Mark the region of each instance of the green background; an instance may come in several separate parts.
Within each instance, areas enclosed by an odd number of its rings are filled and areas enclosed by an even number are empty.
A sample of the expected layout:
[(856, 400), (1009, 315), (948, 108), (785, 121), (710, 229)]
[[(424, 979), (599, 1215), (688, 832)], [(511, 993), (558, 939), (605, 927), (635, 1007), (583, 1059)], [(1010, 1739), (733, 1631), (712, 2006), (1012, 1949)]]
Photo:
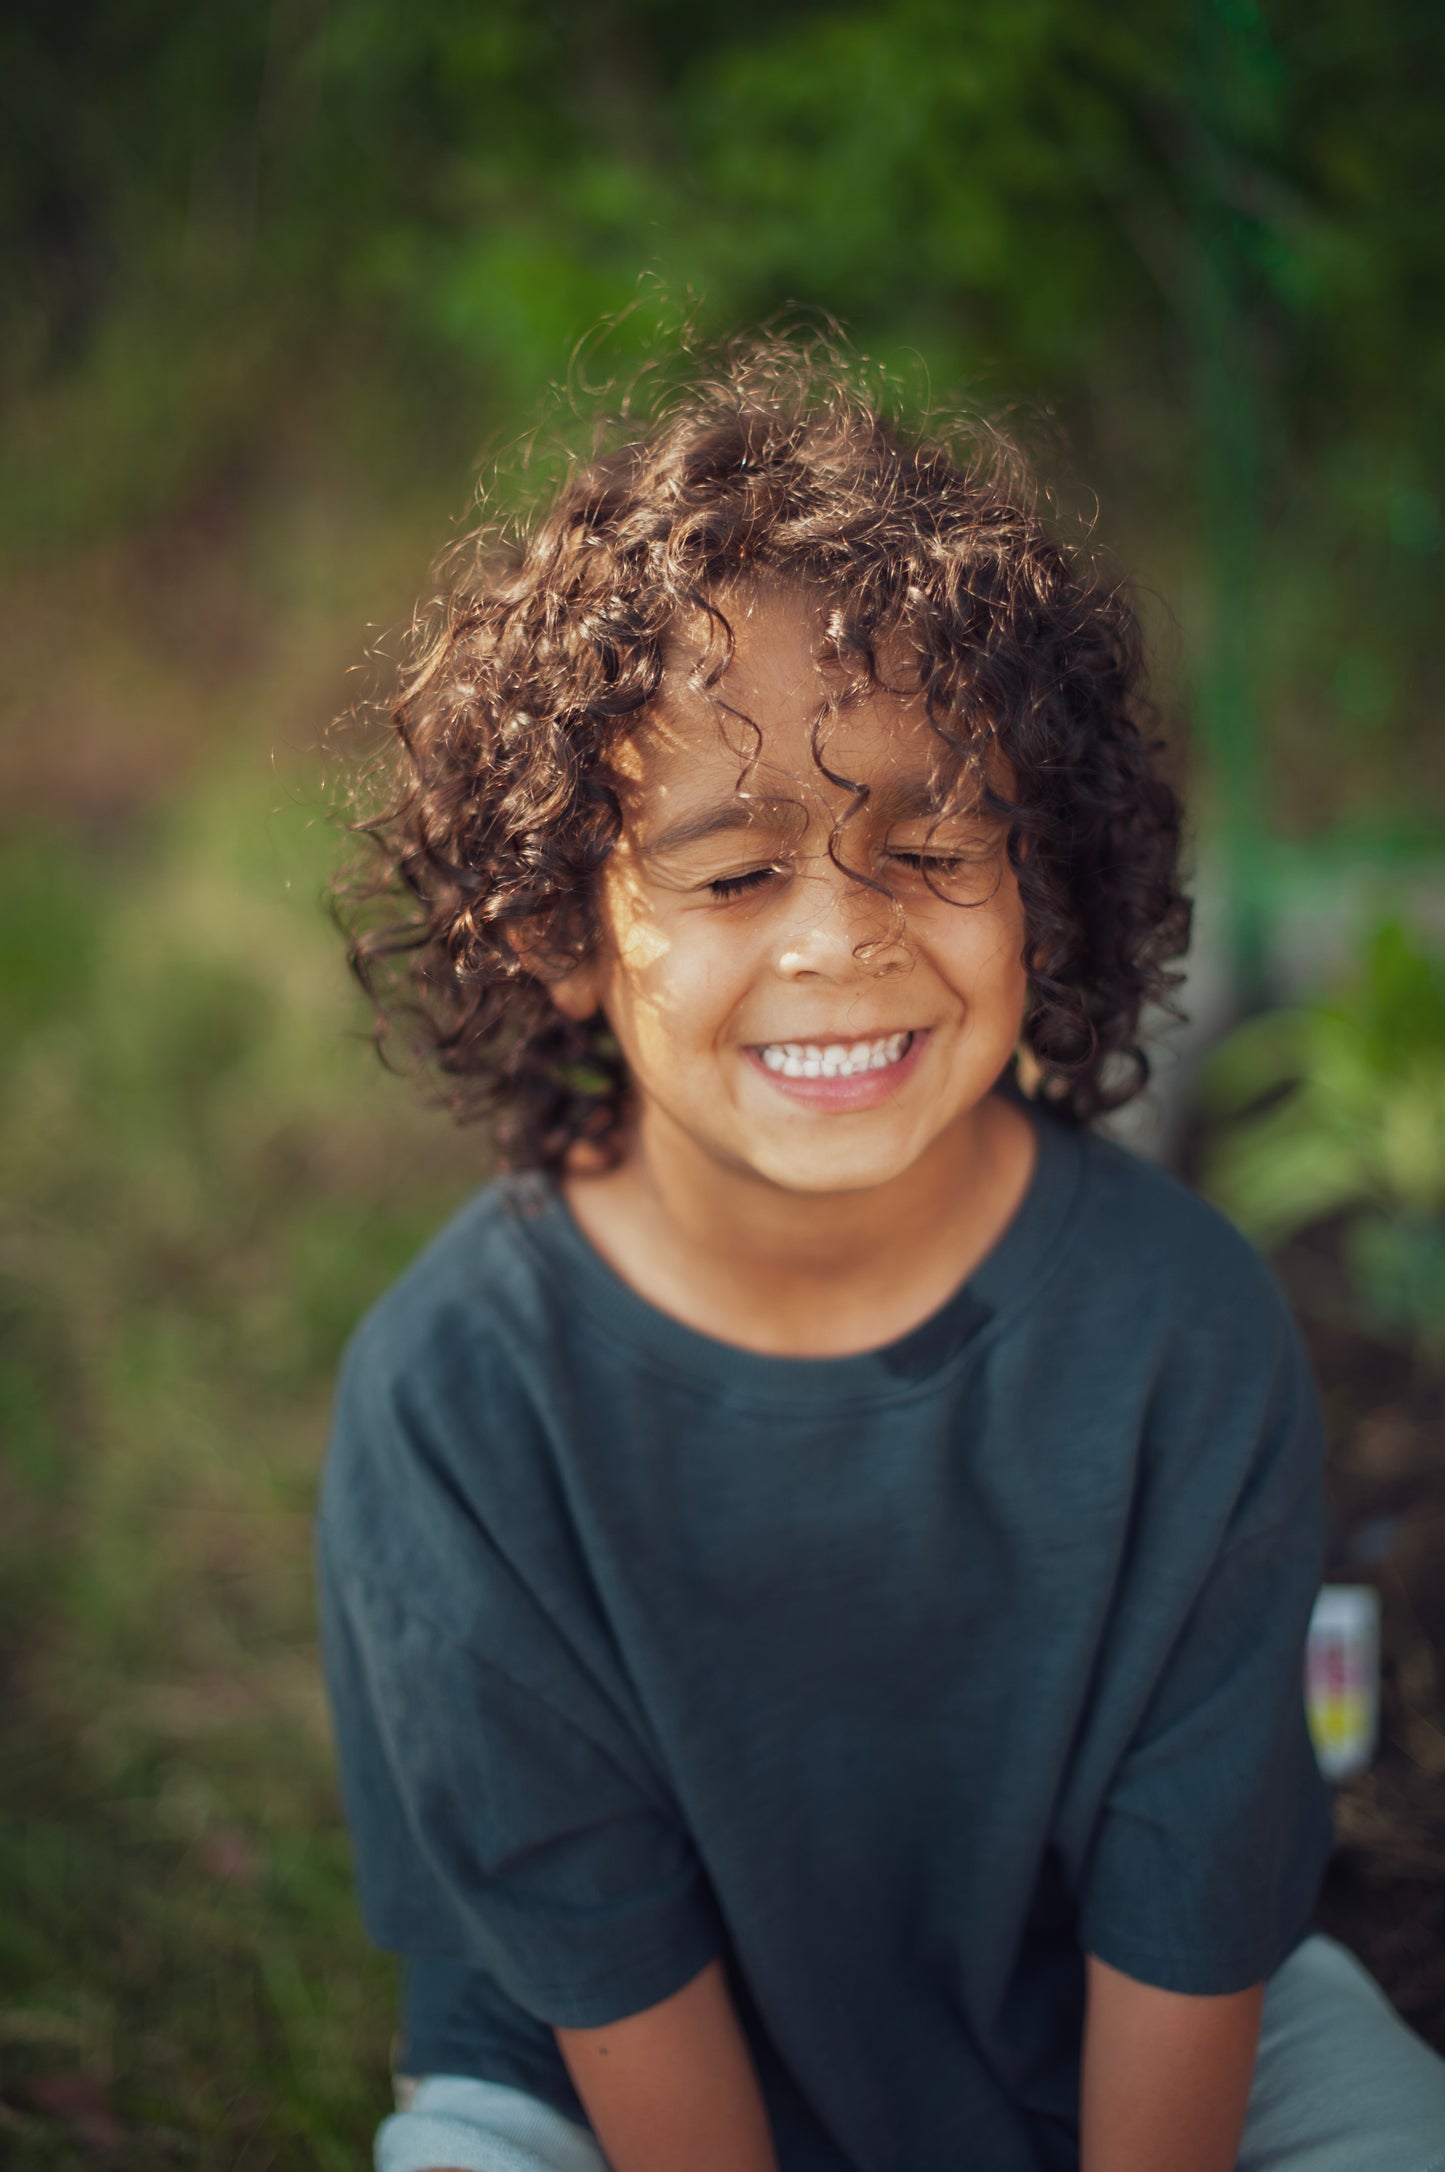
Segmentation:
[(1445, 775), (1438, 723), (1445, 356), (1439, 301), (1440, 34), (1421, 0), (991, 0), (860, 5), (276, 0), (184, 9), (150, 0), (31, 2), (0, 23), (0, 195), (7, 238), (0, 464), (0, 1015), (8, 1058), (0, 1091), (0, 1644), (7, 1658), (0, 1924), (0, 2156), (24, 2166), (360, 2166), (383, 2098), (392, 1976), (356, 1928), (312, 1648), (308, 1522), (335, 1354), (357, 1312), (486, 1166), (485, 1142), (424, 1113), (376, 1066), (318, 899), (336, 848), (328, 810), (347, 751), (324, 736), (369, 648), (392, 656), (435, 551), (467, 521), (479, 475), (505, 498), (643, 364), (769, 316), (842, 321), (858, 350), (896, 370), (914, 404), (985, 403), (1024, 435), (1065, 511), (1093, 512), (1101, 545), (1136, 579), (1203, 852), (1223, 871), (1223, 941), (1238, 999), (1269, 994), (1282, 898), (1303, 870), (1438, 868)]

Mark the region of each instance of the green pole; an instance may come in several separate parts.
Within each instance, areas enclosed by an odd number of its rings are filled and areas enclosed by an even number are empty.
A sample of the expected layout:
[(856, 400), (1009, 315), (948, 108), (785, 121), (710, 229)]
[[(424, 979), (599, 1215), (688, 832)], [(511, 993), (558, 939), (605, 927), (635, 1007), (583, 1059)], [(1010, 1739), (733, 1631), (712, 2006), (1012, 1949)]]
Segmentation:
[(1250, 221), (1238, 200), (1236, 144), (1269, 95), (1270, 63), (1263, 23), (1254, 0), (1198, 0), (1198, 86), (1189, 157), (1194, 232), (1190, 339), (1198, 471), (1199, 553), (1204, 605), (1203, 639), (1194, 663), (1194, 707), (1207, 766), (1207, 817), (1222, 850), (1230, 963), (1237, 999), (1246, 1011), (1266, 998), (1272, 850), (1265, 810), (1269, 783), (1258, 681), (1261, 500), (1261, 365), (1251, 303)]

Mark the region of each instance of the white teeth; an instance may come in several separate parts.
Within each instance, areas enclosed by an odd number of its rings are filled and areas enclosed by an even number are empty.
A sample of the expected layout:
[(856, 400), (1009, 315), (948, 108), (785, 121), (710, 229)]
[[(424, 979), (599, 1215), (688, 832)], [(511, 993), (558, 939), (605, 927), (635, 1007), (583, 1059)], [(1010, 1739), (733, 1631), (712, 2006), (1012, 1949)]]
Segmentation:
[(849, 1044), (831, 1043), (826, 1045), (789, 1043), (765, 1045), (760, 1051), (762, 1061), (769, 1070), (784, 1076), (806, 1078), (851, 1076), (887, 1067), (901, 1059), (912, 1041), (912, 1032), (902, 1032), (870, 1041), (860, 1041)]

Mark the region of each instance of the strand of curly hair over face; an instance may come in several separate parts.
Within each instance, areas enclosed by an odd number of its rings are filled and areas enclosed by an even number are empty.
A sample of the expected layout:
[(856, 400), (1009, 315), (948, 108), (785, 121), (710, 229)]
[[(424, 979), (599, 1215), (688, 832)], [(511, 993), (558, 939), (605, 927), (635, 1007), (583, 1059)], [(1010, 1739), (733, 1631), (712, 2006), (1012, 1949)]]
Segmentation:
[(1180, 806), (1158, 768), (1135, 619), (1125, 597), (1049, 531), (1024, 462), (995, 429), (972, 425), (916, 436), (860, 392), (834, 346), (766, 338), (739, 345), (641, 425), (623, 422), (528, 524), (482, 530), (453, 558), (451, 588), (420, 630), (389, 713), (389, 750), (358, 790), (380, 795), (349, 824), (366, 853), (334, 886), (352, 967), (372, 1000), (383, 1054), (397, 1035), (442, 1074), (441, 1100), (461, 1119), (489, 1119), (503, 1165), (560, 1170), (578, 1141), (605, 1160), (615, 1154), (629, 1094), (625, 1068), (603, 1018), (575, 1025), (554, 1007), (545, 984), (588, 956), (600, 937), (596, 883), (622, 826), (612, 758), (662, 690), (672, 635), (700, 612), (717, 637), (705, 683), (720, 685), (732, 647), (726, 600), (744, 585), (800, 586), (818, 597), (838, 702), (878, 689), (921, 695), (943, 804), (968, 775), (1003, 825), (1024, 909), (1030, 995), (1024, 1031), (1040, 1098), (1080, 1125), (1135, 1097), (1150, 1075), (1138, 1028), (1146, 1003), (1172, 1010), (1191, 909), (1178, 887)]

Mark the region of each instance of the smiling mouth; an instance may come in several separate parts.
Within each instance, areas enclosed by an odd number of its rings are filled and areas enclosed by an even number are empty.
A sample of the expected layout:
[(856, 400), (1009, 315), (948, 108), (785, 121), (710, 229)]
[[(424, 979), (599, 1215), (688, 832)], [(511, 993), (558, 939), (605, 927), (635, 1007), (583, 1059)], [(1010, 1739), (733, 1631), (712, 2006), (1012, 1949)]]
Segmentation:
[(825, 1078), (846, 1077), (888, 1069), (902, 1060), (912, 1045), (916, 1034), (911, 1030), (865, 1040), (819, 1044), (790, 1042), (760, 1045), (758, 1052), (761, 1061), (768, 1070), (792, 1078)]

